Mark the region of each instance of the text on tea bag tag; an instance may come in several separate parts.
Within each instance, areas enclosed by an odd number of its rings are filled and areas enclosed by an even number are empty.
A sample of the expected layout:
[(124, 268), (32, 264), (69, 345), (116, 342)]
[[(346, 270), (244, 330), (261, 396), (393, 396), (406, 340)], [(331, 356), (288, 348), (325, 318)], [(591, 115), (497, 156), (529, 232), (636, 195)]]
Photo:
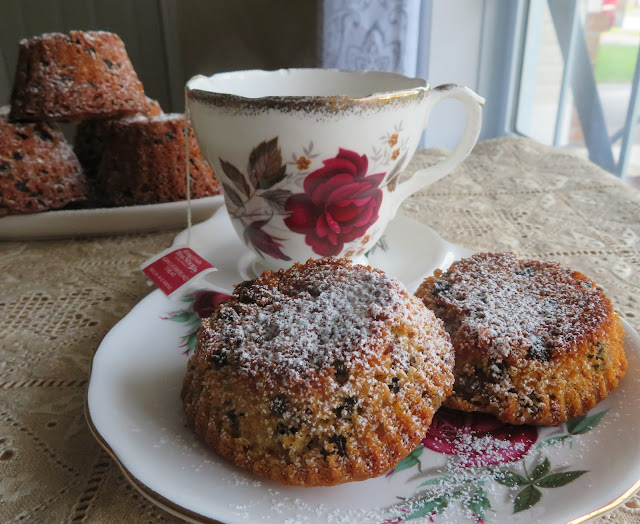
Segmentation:
[(183, 246), (174, 246), (149, 259), (142, 264), (141, 269), (158, 287), (163, 293), (169, 297), (183, 294), (187, 286), (210, 272), (217, 271), (215, 267), (189, 247)]

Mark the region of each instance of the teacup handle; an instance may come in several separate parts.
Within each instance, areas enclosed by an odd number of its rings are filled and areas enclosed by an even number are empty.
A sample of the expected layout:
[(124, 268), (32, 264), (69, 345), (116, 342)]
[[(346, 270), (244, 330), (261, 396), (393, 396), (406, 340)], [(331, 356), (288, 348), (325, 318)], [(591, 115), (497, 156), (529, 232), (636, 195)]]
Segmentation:
[(463, 135), (455, 149), (447, 158), (435, 165), (416, 171), (411, 178), (397, 186), (396, 193), (398, 205), (413, 193), (435, 182), (453, 170), (467, 157), (476, 143), (481, 129), (482, 113), (482, 107), (485, 100), (467, 87), (454, 84), (444, 84), (431, 89), (427, 98), (424, 128), (426, 128), (429, 120), (430, 114), (434, 106), (443, 100), (451, 98), (458, 100), (463, 104), (467, 118), (466, 125)]

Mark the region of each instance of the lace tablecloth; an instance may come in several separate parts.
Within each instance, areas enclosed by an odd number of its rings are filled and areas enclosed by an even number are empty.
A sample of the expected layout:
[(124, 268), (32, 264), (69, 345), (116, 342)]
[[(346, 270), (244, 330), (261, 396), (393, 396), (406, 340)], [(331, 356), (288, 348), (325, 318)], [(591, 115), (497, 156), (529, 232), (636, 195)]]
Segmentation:
[[(170, 245), (176, 231), (73, 240), (0, 243), (0, 428), (0, 522), (180, 522), (146, 500), (126, 480), (115, 463), (93, 438), (84, 419), (83, 407), (92, 355), (109, 329), (152, 289), (139, 268), (139, 263)], [(521, 138), (506, 138), (480, 143), (463, 166), (440, 182), (408, 199), (401, 211), (437, 230), (448, 240), (477, 250), (513, 250), (523, 256), (556, 260), (580, 270), (597, 281), (612, 298), (618, 310), (637, 330), (640, 324), (640, 193), (589, 163), (561, 151)], [(640, 498), (634, 498), (606, 518), (618, 523), (640, 522)], [(430, 163), (442, 155), (438, 150), (417, 152), (410, 170)]]

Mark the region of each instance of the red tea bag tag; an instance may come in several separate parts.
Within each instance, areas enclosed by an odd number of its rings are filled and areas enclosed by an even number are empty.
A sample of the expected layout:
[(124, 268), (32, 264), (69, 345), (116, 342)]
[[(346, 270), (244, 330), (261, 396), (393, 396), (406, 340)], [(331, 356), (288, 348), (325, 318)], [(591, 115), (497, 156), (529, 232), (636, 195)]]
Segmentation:
[(180, 294), (189, 284), (207, 274), (218, 270), (212, 265), (199, 255), (191, 248), (184, 246), (174, 246), (151, 258), (141, 265), (142, 270), (158, 287), (164, 293), (170, 297)]

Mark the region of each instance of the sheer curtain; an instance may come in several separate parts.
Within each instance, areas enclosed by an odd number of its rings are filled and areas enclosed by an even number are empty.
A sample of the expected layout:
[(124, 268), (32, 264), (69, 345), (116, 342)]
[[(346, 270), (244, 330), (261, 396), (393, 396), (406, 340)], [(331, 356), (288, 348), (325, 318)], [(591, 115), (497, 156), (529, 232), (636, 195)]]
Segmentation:
[[(424, 78), (433, 86), (445, 83), (459, 83), (477, 91), (479, 59), (485, 2), (470, 2), (466, 0), (320, 0), (320, 61), (322, 67), (349, 70), (377, 70), (400, 73), (412, 77)], [(452, 149), (456, 146), (466, 123), (464, 111), (456, 101), (445, 101), (434, 109), (429, 120), (429, 126), (420, 143), (420, 147), (439, 146)]]
[(323, 67), (347, 70), (375, 70), (400, 73), (410, 76), (421, 76), (424, 66), (420, 52), (420, 42), (421, 0), (322, 0), (322, 44), (321, 59)]
[[(433, 86), (448, 83), (455, 83), (469, 87), (485, 98), (481, 139), (491, 138), (513, 133), (513, 110), (519, 78), (521, 50), (528, 0), (320, 0), (320, 48), (321, 66), (348, 70), (361, 69), (383, 70), (424, 78)], [(445, 101), (434, 108), (421, 147), (439, 146), (451, 149), (457, 144), (465, 126), (466, 118), (462, 108), (456, 101)]]

